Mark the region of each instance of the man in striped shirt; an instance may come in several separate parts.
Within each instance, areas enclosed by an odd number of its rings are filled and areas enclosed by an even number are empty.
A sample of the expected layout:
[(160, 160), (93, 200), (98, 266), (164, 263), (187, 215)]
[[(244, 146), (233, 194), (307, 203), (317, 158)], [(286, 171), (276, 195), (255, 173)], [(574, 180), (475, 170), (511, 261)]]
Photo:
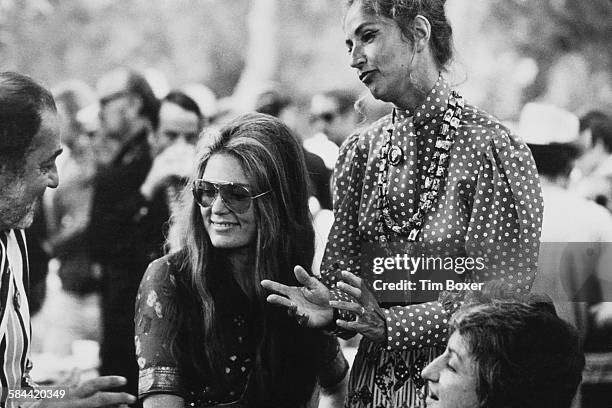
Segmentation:
[[(36, 208), (45, 189), (57, 187), (59, 181), (55, 160), (62, 151), (59, 134), (59, 124), (55, 103), (50, 93), (28, 77), (13, 72), (0, 72), (0, 388), (0, 406), (18, 406), (7, 399), (11, 391), (34, 386), (28, 377), (32, 364), (29, 359), (30, 335), (30, 319), (27, 299), (28, 283), (28, 259), (24, 230), (32, 223)], [(37, 407), (57, 406), (68, 407), (99, 407), (133, 403), (134, 397), (126, 393), (105, 392), (106, 389), (124, 385), (124, 377), (108, 376), (94, 379), (71, 387), (65, 398), (58, 400), (42, 400), (31, 403)]]

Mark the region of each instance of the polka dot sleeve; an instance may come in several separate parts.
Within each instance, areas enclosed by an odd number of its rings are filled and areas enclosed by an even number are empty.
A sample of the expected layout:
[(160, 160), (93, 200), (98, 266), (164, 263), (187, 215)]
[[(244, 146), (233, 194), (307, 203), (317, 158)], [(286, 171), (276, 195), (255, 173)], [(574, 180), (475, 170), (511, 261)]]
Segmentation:
[(491, 138), (480, 166), (466, 239), (466, 249), (475, 255), (484, 257), (486, 268), (472, 279), (476, 281), (485, 281), (499, 279), (511, 284), (519, 293), (529, 293), (536, 272), (542, 219), (543, 204), (537, 171), (531, 153), (526, 145), (504, 131), (497, 131)]
[[(367, 147), (360, 134), (352, 134), (344, 143), (340, 150), (340, 155), (335, 167), (333, 181), (334, 221), (326, 248), (321, 269), (322, 273), (322, 281), (331, 291), (331, 300), (355, 301), (352, 297), (335, 288), (335, 284), (341, 280), (340, 271), (345, 270), (360, 276), (360, 240), (358, 228), (358, 216), (365, 170), (368, 158)], [(337, 317), (349, 321), (354, 319), (354, 314), (336, 309)], [(338, 332), (337, 334), (344, 338), (354, 337), (355, 332)]]
[[(499, 279), (512, 285), (521, 293), (527, 293), (530, 289), (536, 273), (543, 204), (536, 168), (530, 152), (526, 146), (504, 131), (497, 131), (491, 138), (480, 166), (473, 198), (471, 214), (466, 237), (466, 252), (473, 257), (483, 256), (486, 260), (484, 270), (465, 279), (478, 282)], [(398, 306), (384, 310), (387, 324), (387, 350), (394, 351), (444, 345), (448, 335), (447, 323), (451, 314), (460, 304), (454, 304), (444, 307), (439, 301), (404, 307)]]
[(449, 312), (444, 308), (440, 302), (430, 302), (422, 304), (407, 306), (397, 306), (387, 309), (383, 309), (386, 318), (387, 332), (387, 350), (392, 351), (396, 351), (426, 347), (441, 346), (445, 346), (448, 335), (448, 326)]

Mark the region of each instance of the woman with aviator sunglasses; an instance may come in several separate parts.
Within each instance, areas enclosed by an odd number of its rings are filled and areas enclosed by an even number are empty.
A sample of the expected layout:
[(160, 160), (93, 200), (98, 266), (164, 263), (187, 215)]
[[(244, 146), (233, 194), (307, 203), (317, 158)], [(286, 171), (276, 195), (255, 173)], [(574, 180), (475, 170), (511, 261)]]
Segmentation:
[(249, 190), (248, 184), (242, 184), (230, 182), (214, 181), (198, 179), (193, 181), (192, 190), (195, 201), (202, 207), (210, 207), (218, 196), (228, 209), (238, 214), (242, 214), (248, 211), (251, 205), (252, 200), (263, 196), (270, 193), (270, 189), (264, 192), (253, 196)]
[(301, 147), (285, 125), (269, 115), (250, 114), (237, 118), (218, 132), (204, 136), (191, 186), (192, 199), (185, 207), (185, 214), (177, 221), (182, 229), (180, 250), (150, 264), (142, 281), (136, 304), (136, 352), (140, 370), (139, 395), (145, 407), (219, 406), (278, 407), (315, 407), (320, 386), (328, 406), (341, 406), (345, 391), (345, 382), (348, 366), (334, 337), (302, 327), (281, 309), (268, 304), (260, 280), (270, 279), (290, 285), (303, 284), (311, 277), (305, 273), (296, 278), (292, 272), (294, 265), (311, 265), (314, 249), (314, 234), (309, 215), (306, 175)]

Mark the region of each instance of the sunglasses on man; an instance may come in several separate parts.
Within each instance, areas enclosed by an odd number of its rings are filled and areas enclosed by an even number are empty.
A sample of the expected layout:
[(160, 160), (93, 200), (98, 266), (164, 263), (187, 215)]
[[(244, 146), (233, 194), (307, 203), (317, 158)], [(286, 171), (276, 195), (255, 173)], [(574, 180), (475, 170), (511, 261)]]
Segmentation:
[(198, 179), (193, 181), (192, 192), (196, 203), (202, 207), (208, 207), (212, 206), (218, 195), (226, 206), (235, 213), (242, 214), (248, 211), (253, 200), (268, 194), (271, 190), (266, 191), (260, 194), (252, 195), (247, 185), (229, 182), (218, 182), (201, 179)]
[(99, 104), (101, 108), (103, 108), (110, 103), (118, 99), (126, 97), (129, 97), (133, 95), (133, 93), (127, 90), (121, 90), (102, 97), (99, 100)]
[(322, 121), (328, 124), (329, 124), (334, 121), (337, 115), (337, 113), (333, 112), (325, 112), (317, 114), (312, 114), (310, 118), (311, 123), (317, 122), (318, 121)]

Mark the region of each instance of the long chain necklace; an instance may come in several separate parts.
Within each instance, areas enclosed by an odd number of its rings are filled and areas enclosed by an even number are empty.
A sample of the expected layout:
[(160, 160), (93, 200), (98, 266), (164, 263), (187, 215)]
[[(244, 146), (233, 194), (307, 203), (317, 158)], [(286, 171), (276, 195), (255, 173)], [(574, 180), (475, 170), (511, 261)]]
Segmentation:
[(418, 208), (407, 221), (397, 222), (391, 214), (388, 196), (389, 185), (388, 176), (390, 163), (396, 165), (401, 161), (402, 152), (400, 148), (392, 145), (392, 136), (395, 130), (396, 118), (396, 110), (393, 111), (391, 124), (385, 128), (387, 135), (386, 141), (380, 152), (377, 189), (378, 195), (377, 205), (379, 212), (379, 242), (383, 244), (387, 243), (387, 231), (399, 235), (408, 235), (408, 242), (415, 242), (423, 226), (425, 216), (436, 203), (441, 186), (446, 176), (450, 160), (450, 151), (454, 143), (455, 134), (460, 122), (464, 108), (464, 100), (457, 92), (451, 91), (446, 111), (442, 120), (435, 145), (436, 149), (433, 155), (421, 193)]

